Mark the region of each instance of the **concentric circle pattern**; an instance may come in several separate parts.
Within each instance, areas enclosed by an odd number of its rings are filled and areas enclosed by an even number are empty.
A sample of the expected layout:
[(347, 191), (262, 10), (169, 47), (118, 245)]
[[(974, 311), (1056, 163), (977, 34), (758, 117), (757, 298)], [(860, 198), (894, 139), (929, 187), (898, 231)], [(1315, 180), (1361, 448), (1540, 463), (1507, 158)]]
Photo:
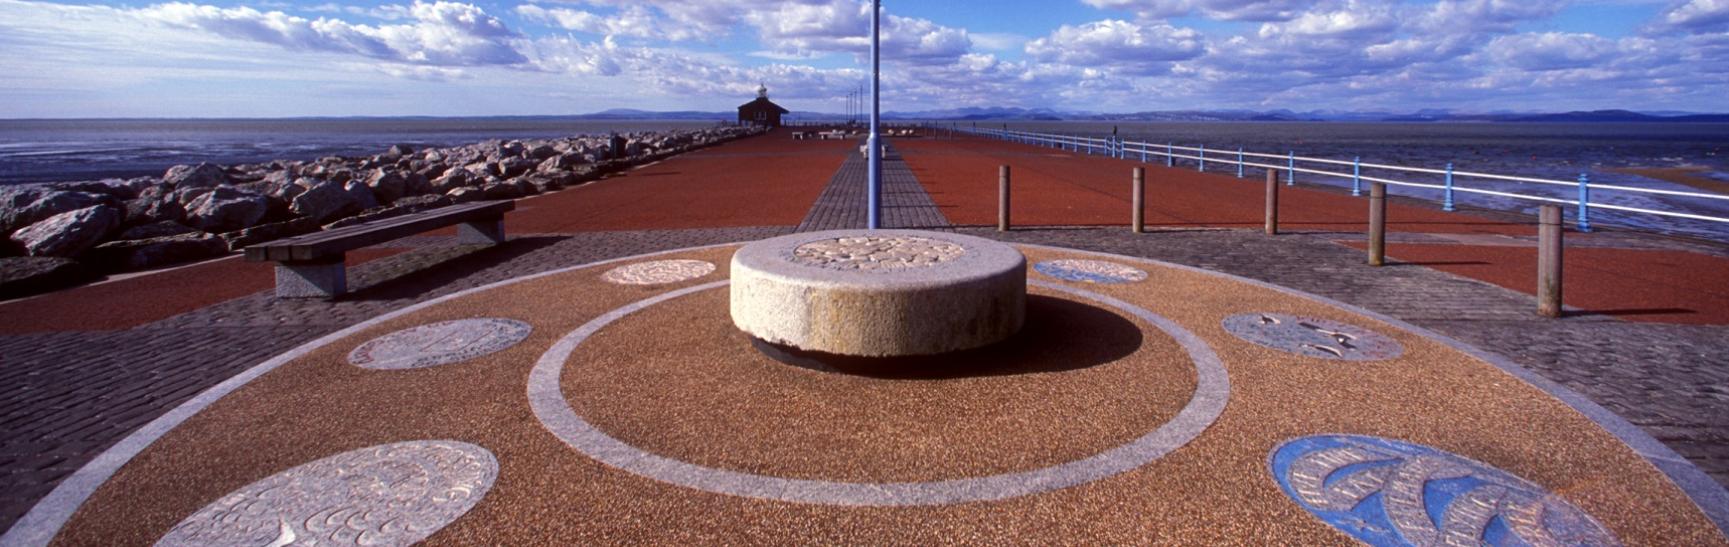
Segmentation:
[(1066, 281), (1099, 284), (1117, 284), (1139, 282), (1148, 279), (1148, 274), (1144, 270), (1113, 262), (1097, 260), (1077, 259), (1062, 259), (1039, 262), (1033, 266), (1035, 270), (1045, 275)]
[(503, 350), (525, 339), (533, 330), (531, 325), (521, 321), (497, 318), (483, 318), (446, 321), (419, 326), (385, 335), (371, 340), (354, 349), (348, 356), (349, 363), (363, 368), (389, 370), (422, 368), (459, 362)]
[(1385, 438), (1351, 435), (1320, 435), (1290, 440), (1276, 449), (1269, 460), (1274, 476), (1286, 494), (1324, 521), (1362, 541), (1377, 546), (1486, 545), (1617, 545), (1616, 539), (1589, 515), (1538, 485), (1475, 460), (1425, 446)]
[(1309, 357), (1333, 360), (1362, 361), (1395, 359), (1404, 353), (1403, 346), (1391, 338), (1359, 326), (1324, 319), (1269, 312), (1242, 314), (1229, 317), (1222, 322), (1225, 330), (1242, 339), (1262, 346)]
[(713, 263), (697, 260), (660, 260), (630, 264), (610, 269), (602, 275), (603, 280), (613, 283), (627, 285), (654, 285), (675, 283), (699, 278), (714, 272), (716, 268)]
[(498, 474), (498, 463), (490, 452), (476, 445), (453, 441), (431, 440), (382, 445), (341, 453), (287, 470), (249, 485), (214, 502), (186, 518), (158, 541), (158, 546), (211, 545), (405, 545), (418, 542), (467, 513), (488, 491)]

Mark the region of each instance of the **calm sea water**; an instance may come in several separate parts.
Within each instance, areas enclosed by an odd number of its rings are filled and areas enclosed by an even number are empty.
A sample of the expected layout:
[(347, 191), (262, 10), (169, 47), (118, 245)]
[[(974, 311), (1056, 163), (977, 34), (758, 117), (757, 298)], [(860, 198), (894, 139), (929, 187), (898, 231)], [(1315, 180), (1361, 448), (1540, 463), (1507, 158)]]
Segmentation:
[(716, 125), (709, 121), (599, 121), (533, 118), (515, 119), (483, 118), (380, 118), (366, 119), (221, 120), (0, 120), (0, 184), (157, 175), (173, 165), (208, 161), (221, 164), (254, 163), (277, 159), (308, 160), (331, 155), (350, 156), (379, 154), (395, 143), (423, 146), (452, 146), (492, 139), (553, 138), (584, 134), (702, 128)]
[[(1165, 123), (1079, 122), (1008, 122), (1010, 129), (1098, 136), (1116, 133), (1128, 139), (1208, 147), (1210, 158), (1233, 159), (1236, 150), (1349, 160), (1441, 169), (1451, 162), (1457, 170), (1569, 180), (1588, 173), (1593, 182), (1684, 191), (1698, 191), (1673, 183), (1613, 173), (1612, 167), (1707, 166), (1703, 176), (1729, 183), (1729, 124), (1399, 123), (1204, 122)], [(393, 144), (452, 146), (496, 138), (550, 138), (583, 134), (701, 128), (716, 125), (711, 121), (601, 121), (548, 118), (373, 118), (367, 119), (225, 120), (0, 120), (0, 184), (158, 175), (172, 165), (205, 161), (226, 164), (378, 154)], [(1593, 194), (1592, 202), (1729, 217), (1729, 201), (1600, 191)], [(1729, 224), (1594, 210), (1594, 220), (1729, 240)], [(1576, 188), (1460, 178), (1458, 186), (1575, 199)], [(1456, 200), (1465, 205), (1530, 211), (1535, 202), (1458, 192)], [(1299, 183), (1350, 185), (1348, 180), (1298, 174)], [(1439, 176), (1400, 173), (1391, 179), (1438, 184)], [(1439, 199), (1439, 192), (1394, 188), (1393, 193)], [(1207, 171), (1232, 174), (1236, 167), (1214, 162)], [(979, 123), (980, 127), (1004, 127), (1003, 122)], [(1365, 175), (1390, 176), (1365, 170)]]

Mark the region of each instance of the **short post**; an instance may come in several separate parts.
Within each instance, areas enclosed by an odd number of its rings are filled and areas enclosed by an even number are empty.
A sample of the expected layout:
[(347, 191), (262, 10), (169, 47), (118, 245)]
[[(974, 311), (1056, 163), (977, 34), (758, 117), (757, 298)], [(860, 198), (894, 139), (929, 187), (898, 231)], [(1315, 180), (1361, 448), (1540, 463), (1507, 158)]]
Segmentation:
[(1295, 180), (1294, 155), (1294, 151), (1290, 151), (1288, 157), (1288, 162), (1287, 185), (1291, 185), (1294, 186)]
[(1167, 162), (1167, 167), (1174, 167), (1174, 143), (1168, 141), (1166, 154)]
[(1011, 202), (1010, 177), (1010, 166), (1005, 164), (999, 167), (999, 175), (998, 232), (1005, 232), (1010, 230), (1010, 206)]
[(1370, 191), (1369, 226), (1368, 239), (1368, 264), (1372, 266), (1382, 266), (1385, 262), (1386, 187), (1384, 183), (1377, 182), (1372, 184)]
[(1144, 167), (1134, 167), (1132, 175), (1132, 220), (1131, 227), (1133, 233), (1144, 233)]
[(1354, 157), (1353, 164), (1352, 191), (1352, 196), (1361, 196), (1360, 157), (1358, 157)]
[(1243, 148), (1239, 147), (1237, 154), (1237, 178), (1244, 178), (1244, 157)]
[(1265, 217), (1265, 233), (1269, 235), (1276, 235), (1278, 231), (1278, 191), (1277, 174), (1275, 170), (1269, 168), (1266, 173), (1266, 195), (1265, 200), (1266, 204)]
[(1206, 159), (1205, 152), (1205, 148), (1204, 144), (1200, 144), (1198, 149), (1199, 151), (1198, 157), (1199, 159), (1199, 164), (1196, 171), (1204, 172)]
[(1147, 142), (1140, 142), (1141, 162), (1146, 164), (1148, 157)]
[(1455, 211), (1453, 173), (1453, 165), (1450, 161), (1446, 166), (1446, 171), (1444, 183), (1443, 210), (1449, 212)]
[(1537, 293), (1539, 315), (1552, 318), (1561, 317), (1563, 293), (1562, 288), (1563, 237), (1561, 208), (1556, 205), (1546, 204), (1539, 206), (1538, 271)]
[(1579, 177), (1577, 215), (1577, 229), (1581, 232), (1591, 232), (1589, 220), (1589, 178), (1587, 173), (1581, 173)]

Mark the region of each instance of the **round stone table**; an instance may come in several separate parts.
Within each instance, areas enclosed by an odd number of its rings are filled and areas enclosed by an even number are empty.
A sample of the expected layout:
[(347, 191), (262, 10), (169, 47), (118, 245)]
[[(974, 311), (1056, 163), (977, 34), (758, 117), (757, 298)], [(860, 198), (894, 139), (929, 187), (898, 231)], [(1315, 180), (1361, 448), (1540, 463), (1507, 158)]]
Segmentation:
[(909, 230), (838, 230), (795, 234), (749, 243), (734, 254), (731, 270), (730, 315), (737, 328), (763, 341), (810, 351), (858, 357), (884, 357), (937, 354), (980, 347), (1000, 341), (1016, 333), (1025, 322), (1026, 262), (1021, 252), (1005, 244), (972, 236)]

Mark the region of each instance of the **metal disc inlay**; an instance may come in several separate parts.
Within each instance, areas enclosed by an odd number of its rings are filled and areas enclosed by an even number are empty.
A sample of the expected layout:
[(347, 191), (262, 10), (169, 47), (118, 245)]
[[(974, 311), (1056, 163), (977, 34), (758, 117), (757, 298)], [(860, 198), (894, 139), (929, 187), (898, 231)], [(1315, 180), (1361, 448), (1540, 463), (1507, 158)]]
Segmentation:
[(1269, 462), (1273, 476), (1285, 494), (1320, 519), (1363, 542), (1378, 546), (1483, 545), (1618, 545), (1616, 538), (1589, 515), (1538, 485), (1480, 462), (1430, 447), (1383, 438), (1353, 435), (1317, 435), (1286, 441), (1271, 454)]
[(1405, 351), (1400, 343), (1384, 335), (1357, 326), (1330, 320), (1276, 313), (1250, 313), (1232, 316), (1222, 321), (1225, 330), (1244, 340), (1266, 347), (1314, 358), (1355, 361), (1385, 360), (1399, 357)]
[(363, 368), (392, 370), (422, 368), (458, 362), (503, 350), (525, 339), (532, 331), (532, 326), (525, 322), (499, 318), (481, 318), (446, 321), (419, 326), (395, 332), (371, 340), (352, 350), (348, 356), (349, 363)]
[(425, 440), (375, 446), (334, 455), (283, 471), (226, 495), (183, 520), (157, 542), (158, 546), (205, 545), (408, 545), (422, 540), (464, 515), (486, 494), (498, 475), (498, 462), (490, 452), (473, 444), (444, 440)]

